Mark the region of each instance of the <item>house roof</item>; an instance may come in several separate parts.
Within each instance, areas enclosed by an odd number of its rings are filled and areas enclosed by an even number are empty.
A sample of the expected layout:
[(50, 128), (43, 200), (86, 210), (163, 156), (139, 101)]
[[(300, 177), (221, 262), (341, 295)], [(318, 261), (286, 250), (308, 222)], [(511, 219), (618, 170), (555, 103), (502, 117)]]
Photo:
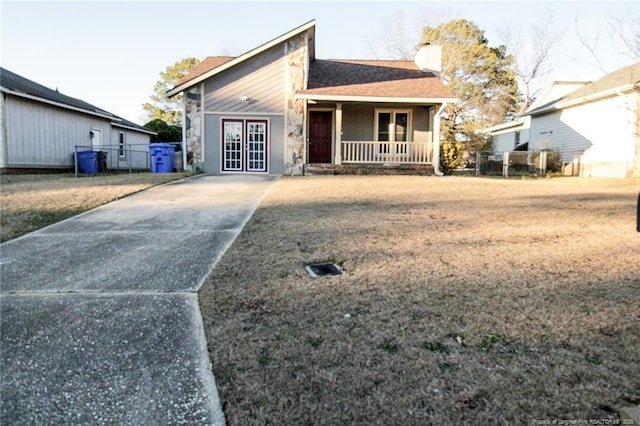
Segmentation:
[(451, 101), (456, 98), (449, 89), (445, 87), (437, 76), (429, 72), (423, 72), (411, 61), (353, 60), (316, 60), (310, 64), (308, 87), (306, 90), (298, 90), (296, 96), (303, 99), (322, 100), (352, 100), (387, 101), (400, 102), (404, 101), (417, 102), (434, 102)]
[(592, 81), (561, 81), (557, 80), (550, 83), (535, 99), (528, 107), (527, 111), (531, 111), (542, 105), (547, 104), (558, 99), (559, 98), (566, 95), (571, 92), (588, 84), (592, 83)]
[[(309, 56), (312, 61), (315, 57), (315, 19), (304, 24), (265, 43), (235, 58), (225, 57), (213, 57), (206, 65), (207, 59), (201, 63), (202, 67), (199, 66), (192, 72), (178, 82), (175, 87), (166, 93), (169, 98), (221, 72), (253, 57), (303, 32), (307, 32), (309, 39)], [(226, 60), (221, 58), (229, 58)]]
[(528, 129), (530, 126), (530, 117), (516, 117), (513, 121), (504, 122), (481, 130), (479, 131), (483, 133), (496, 134), (503, 133), (507, 131), (516, 131), (524, 129)]
[(186, 75), (175, 84), (176, 87), (181, 85), (206, 73), (236, 58), (237, 57), (225, 56), (209, 56), (197, 65), (191, 72)]
[(3, 68), (0, 68), (0, 85), (2, 92), (32, 100), (83, 113), (107, 119), (115, 126), (146, 133), (155, 134), (155, 132), (150, 131), (141, 126), (117, 116), (111, 113), (79, 99), (68, 96), (61, 93), (57, 90), (53, 90)]
[(540, 106), (527, 112), (526, 115), (539, 115), (582, 104), (592, 102), (638, 88), (640, 84), (640, 63), (636, 63), (608, 74), (596, 81), (585, 85), (571, 92), (560, 98)]

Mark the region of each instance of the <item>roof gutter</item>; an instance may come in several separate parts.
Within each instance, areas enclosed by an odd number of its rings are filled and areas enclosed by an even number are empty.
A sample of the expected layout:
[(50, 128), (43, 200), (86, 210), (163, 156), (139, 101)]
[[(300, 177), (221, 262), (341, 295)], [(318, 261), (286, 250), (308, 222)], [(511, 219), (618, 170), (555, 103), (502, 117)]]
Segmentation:
[(433, 149), (434, 160), (433, 158), (434, 173), (435, 175), (441, 177), (445, 175), (440, 169), (440, 116), (443, 111), (448, 104), (444, 101), (441, 106), (436, 113), (434, 117), (434, 130), (433, 134), (434, 138), (433, 143), (434, 151)]
[(142, 133), (146, 133), (152, 135), (157, 135), (157, 132), (155, 132), (142, 128), (137, 128), (112, 121), (110, 124), (116, 127), (130, 130), (135, 131)]
[(403, 103), (426, 104), (435, 104), (453, 101), (456, 98), (417, 98), (413, 97), (381, 96), (346, 95), (317, 94), (309, 93), (295, 93), (295, 99), (303, 99), (317, 101), (351, 102), (369, 102), (392, 103)]
[(549, 106), (536, 111), (535, 109), (530, 112), (522, 114), (525, 115), (529, 115), (533, 116), (556, 111), (562, 109), (592, 102), (604, 98), (615, 96), (619, 96), (625, 93), (629, 93), (633, 91), (635, 87), (635, 83), (632, 83), (603, 91), (593, 94), (580, 97), (576, 99), (565, 101), (556, 102)]

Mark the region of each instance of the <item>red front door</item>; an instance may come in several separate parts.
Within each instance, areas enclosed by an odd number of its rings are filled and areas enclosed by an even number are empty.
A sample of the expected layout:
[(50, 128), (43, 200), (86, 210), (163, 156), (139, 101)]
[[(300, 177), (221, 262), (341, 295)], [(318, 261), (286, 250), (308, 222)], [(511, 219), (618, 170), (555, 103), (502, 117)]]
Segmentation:
[(331, 163), (331, 149), (332, 111), (310, 111), (309, 116), (309, 163), (313, 164), (324, 163)]

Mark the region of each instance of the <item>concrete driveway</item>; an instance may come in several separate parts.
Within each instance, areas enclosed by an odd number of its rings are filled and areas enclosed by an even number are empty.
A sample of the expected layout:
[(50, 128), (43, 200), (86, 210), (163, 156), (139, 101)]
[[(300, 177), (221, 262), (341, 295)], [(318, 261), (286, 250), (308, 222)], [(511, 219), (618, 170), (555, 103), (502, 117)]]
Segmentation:
[(1, 245), (0, 306), (1, 343), (0, 350), (1, 397), (0, 424), (225, 424), (211, 370), (197, 297), (197, 291), (213, 266), (231, 244), (275, 181), (276, 177), (262, 176), (227, 175), (195, 177), (150, 189)]

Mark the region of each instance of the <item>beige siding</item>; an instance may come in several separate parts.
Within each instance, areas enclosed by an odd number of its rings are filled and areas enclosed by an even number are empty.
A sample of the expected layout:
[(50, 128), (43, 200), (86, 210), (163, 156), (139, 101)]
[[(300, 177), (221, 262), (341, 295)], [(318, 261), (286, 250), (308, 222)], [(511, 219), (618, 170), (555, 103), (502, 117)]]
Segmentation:
[(343, 131), (342, 140), (351, 141), (370, 141), (374, 140), (374, 108), (372, 105), (362, 104), (343, 104)]
[[(284, 114), (284, 81), (285, 71), (284, 46), (280, 44), (225, 71), (205, 82), (205, 96), (204, 103), (206, 112), (263, 113)], [(249, 102), (243, 102), (239, 99), (243, 96), (249, 97)]]
[(370, 141), (374, 140), (374, 127), (375, 119), (374, 115), (376, 109), (411, 109), (412, 123), (412, 141), (417, 142), (432, 142), (432, 122), (433, 116), (430, 112), (429, 107), (419, 106), (413, 107), (408, 107), (404, 105), (370, 104), (343, 104), (343, 133), (342, 140), (351, 141)]
[(7, 96), (3, 105), (4, 109), (6, 148), (6, 167), (69, 167), (73, 165), (72, 154), (76, 145), (82, 145), (88, 148), (91, 144), (89, 133), (93, 128), (102, 130), (103, 138), (103, 143), (107, 143), (110, 130), (110, 125), (108, 120), (90, 116), (22, 99), (12, 96)]

